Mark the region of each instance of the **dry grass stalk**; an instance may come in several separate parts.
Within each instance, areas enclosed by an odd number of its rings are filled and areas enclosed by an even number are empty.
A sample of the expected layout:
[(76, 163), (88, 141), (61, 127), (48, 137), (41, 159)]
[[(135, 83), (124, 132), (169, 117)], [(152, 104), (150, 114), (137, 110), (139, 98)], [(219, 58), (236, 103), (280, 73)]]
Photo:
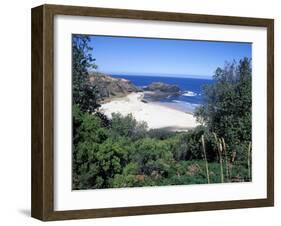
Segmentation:
[(235, 150), (232, 154), (231, 164), (232, 163), (234, 163), (236, 156), (236, 152)]
[(219, 144), (218, 142), (219, 149), (218, 152), (219, 152), (220, 164), (221, 178), (221, 183), (224, 183), (224, 179), (223, 166), (222, 151), (223, 153), (222, 144), (222, 143), (220, 139), (218, 139)]
[(251, 142), (249, 142), (248, 151), (248, 175), (250, 181), (251, 175)]
[(223, 166), (222, 157), (222, 146), (221, 141), (218, 137), (217, 139), (217, 136), (215, 132), (213, 132), (214, 137), (216, 142), (218, 155), (219, 157), (220, 166), (221, 178), (221, 183), (224, 183)]
[(218, 140), (217, 136), (215, 132), (213, 132), (213, 133), (217, 147), (218, 147)]
[(201, 138), (203, 150), (205, 162), (206, 170), (206, 172), (208, 184), (210, 184), (209, 171), (208, 167), (208, 163), (206, 153), (205, 146), (204, 135), (202, 135)]
[(229, 167), (229, 163), (227, 153), (226, 145), (223, 137), (222, 139), (221, 137), (223, 148), (225, 160), (226, 173), (226, 177), (229, 182), (230, 180)]

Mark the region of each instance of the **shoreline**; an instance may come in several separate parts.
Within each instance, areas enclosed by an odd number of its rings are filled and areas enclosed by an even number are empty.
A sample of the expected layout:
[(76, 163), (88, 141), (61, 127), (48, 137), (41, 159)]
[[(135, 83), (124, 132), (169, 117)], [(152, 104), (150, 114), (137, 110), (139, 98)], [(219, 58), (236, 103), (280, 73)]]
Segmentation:
[(140, 93), (131, 93), (124, 97), (118, 97), (114, 98), (107, 102), (101, 104), (100, 111), (106, 115), (107, 117), (111, 118), (111, 114), (118, 111), (121, 115), (125, 116), (131, 113), (137, 121), (143, 121), (147, 123), (149, 129), (156, 129), (165, 128), (172, 131), (186, 131), (200, 125), (196, 120), (193, 114), (175, 109), (170, 106), (165, 106), (164, 104), (151, 102), (146, 103), (142, 101), (144, 94), (139, 92)]
[(178, 104), (177, 103), (169, 102), (150, 102), (152, 103), (159, 106), (163, 106), (167, 108), (179, 111), (183, 113), (188, 114), (194, 116), (193, 112), (191, 110), (189, 111), (183, 110), (183, 107), (178, 106)]

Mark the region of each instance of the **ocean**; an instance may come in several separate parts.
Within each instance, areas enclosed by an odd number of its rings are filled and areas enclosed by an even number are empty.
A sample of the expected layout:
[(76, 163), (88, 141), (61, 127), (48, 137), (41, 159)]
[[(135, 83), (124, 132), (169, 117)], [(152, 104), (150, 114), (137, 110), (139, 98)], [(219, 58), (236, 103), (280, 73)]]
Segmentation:
[(153, 82), (161, 82), (169, 84), (177, 85), (181, 90), (181, 95), (177, 96), (173, 96), (161, 99), (159, 102), (159, 104), (165, 105), (185, 112), (192, 113), (194, 112), (195, 108), (202, 104), (203, 98), (202, 93), (202, 89), (204, 85), (212, 84), (214, 80), (208, 79), (184, 78), (168, 77), (154, 76), (150, 76), (116, 75), (110, 75), (113, 77), (119, 78), (123, 78), (131, 81), (135, 85), (141, 88), (147, 86)]

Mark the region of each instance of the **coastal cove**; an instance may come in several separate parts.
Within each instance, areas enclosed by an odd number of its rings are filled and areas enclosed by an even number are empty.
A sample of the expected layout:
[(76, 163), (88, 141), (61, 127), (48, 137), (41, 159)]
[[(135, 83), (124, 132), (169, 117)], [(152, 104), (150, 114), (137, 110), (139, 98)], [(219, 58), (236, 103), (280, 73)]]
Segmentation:
[[(203, 79), (181, 78), (172, 78), (156, 76), (123, 76), (99, 74), (100, 75), (95, 74), (92, 81), (94, 85), (99, 87), (99, 93), (103, 93), (104, 100), (101, 103), (100, 112), (111, 118), (113, 113), (120, 113), (123, 117), (130, 114), (139, 122), (146, 122), (149, 129), (166, 129), (172, 131), (186, 131), (199, 125), (196, 119), (193, 115), (194, 109), (202, 103), (202, 87), (206, 84), (210, 84), (212, 80)], [(161, 112), (161, 116), (159, 116), (159, 112)]]
[(196, 119), (193, 115), (194, 110), (202, 103), (202, 89), (205, 84), (210, 84), (213, 80), (188, 78), (174, 78), (155, 76), (125, 76), (107, 75), (99, 73), (101, 74), (93, 74), (92, 78), (93, 86), (98, 87), (99, 93), (101, 93), (103, 100), (101, 103), (100, 112), (110, 118), (111, 118), (113, 113), (119, 113), (123, 116), (131, 115), (139, 122), (145, 122), (149, 129), (163, 129), (171, 131), (186, 131), (199, 125)]
[(173, 131), (184, 131), (195, 127), (199, 125), (196, 121), (195, 117), (191, 114), (163, 105), (159, 102), (153, 102), (145, 103), (141, 101), (144, 95), (143, 93), (132, 93), (124, 97), (116, 98), (109, 102), (102, 105), (100, 109), (106, 116), (110, 118), (112, 113), (118, 112), (124, 116), (131, 114), (136, 120), (141, 122), (143, 121), (147, 123), (149, 129), (155, 129), (164, 128)]
[(178, 86), (180, 90), (180, 95), (174, 95), (163, 98), (157, 101), (163, 105), (183, 111), (188, 113), (193, 114), (195, 108), (201, 104), (203, 100), (202, 91), (204, 85), (208, 85), (213, 83), (212, 79), (201, 78), (183, 77), (179, 77), (175, 76), (171, 77), (154, 75), (147, 76), (137, 75), (111, 75), (112, 77), (117, 78), (121, 78), (126, 79), (132, 82), (136, 86), (140, 88), (144, 88), (148, 86), (153, 83), (161, 81), (166, 84)]

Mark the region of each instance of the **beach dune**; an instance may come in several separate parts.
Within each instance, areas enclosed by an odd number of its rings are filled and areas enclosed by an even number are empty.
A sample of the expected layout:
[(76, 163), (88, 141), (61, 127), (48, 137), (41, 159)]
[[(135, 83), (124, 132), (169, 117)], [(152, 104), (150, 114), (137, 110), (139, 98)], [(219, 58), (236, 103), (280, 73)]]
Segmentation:
[(145, 121), (150, 129), (166, 128), (170, 130), (177, 131), (185, 131), (189, 129), (193, 128), (199, 125), (196, 121), (195, 117), (191, 114), (187, 113), (161, 105), (156, 102), (152, 102), (146, 103), (142, 102), (143, 93), (131, 93), (125, 97), (119, 98), (114, 99), (107, 103), (101, 105), (100, 111), (110, 118), (112, 113), (117, 113), (118, 111), (121, 115), (125, 116), (131, 113), (137, 121)]

